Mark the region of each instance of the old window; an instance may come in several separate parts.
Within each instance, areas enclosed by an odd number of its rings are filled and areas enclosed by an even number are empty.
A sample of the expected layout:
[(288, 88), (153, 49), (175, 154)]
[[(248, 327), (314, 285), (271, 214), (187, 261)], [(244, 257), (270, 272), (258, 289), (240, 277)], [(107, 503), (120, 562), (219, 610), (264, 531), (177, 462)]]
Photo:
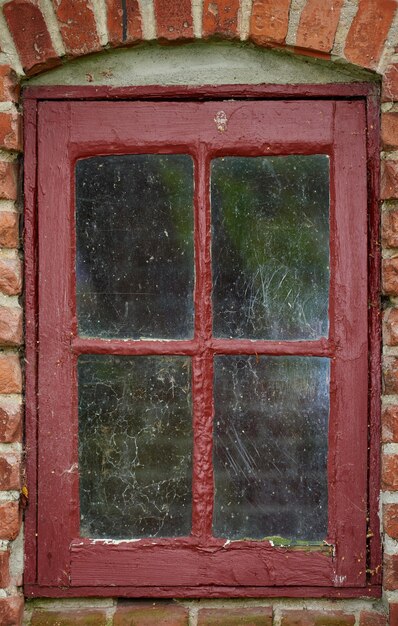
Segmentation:
[(343, 590), (363, 589), (367, 583), (368, 448), (368, 346), (366, 112), (363, 100), (276, 100), (142, 101), (126, 102), (39, 101), (37, 117), (37, 311), (37, 367), (38, 454), (30, 459), (37, 467), (37, 518), (27, 523), (37, 531), (37, 554), (27, 551), (37, 577), (29, 582), (31, 593), (62, 586), (62, 593), (125, 595), (262, 595), (270, 588), (286, 587), (284, 596), (301, 587)]

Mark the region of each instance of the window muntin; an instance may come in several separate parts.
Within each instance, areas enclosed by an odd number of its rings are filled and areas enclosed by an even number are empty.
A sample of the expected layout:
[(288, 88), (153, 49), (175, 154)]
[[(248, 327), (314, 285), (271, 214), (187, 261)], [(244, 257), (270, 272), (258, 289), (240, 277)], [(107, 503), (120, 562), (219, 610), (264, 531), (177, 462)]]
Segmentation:
[[(39, 144), (39, 252), (40, 266), (39, 297), (41, 309), (39, 367), (40, 403), (39, 438), (46, 437), (46, 445), (41, 451), (38, 479), (48, 484), (40, 491), (38, 521), (38, 567), (40, 584), (65, 584), (77, 587), (95, 583), (103, 589), (119, 584), (134, 593), (143, 586), (151, 596), (160, 585), (165, 593), (189, 595), (212, 593), (229, 594), (231, 585), (242, 584), (240, 593), (251, 595), (250, 585), (265, 594), (268, 585), (343, 587), (364, 586), (366, 579), (367, 322), (365, 116), (362, 102), (278, 102), (157, 103), (160, 125), (153, 124), (153, 106), (145, 103), (97, 103), (95, 124), (90, 103), (40, 104), (39, 131), (44, 137)], [(75, 267), (68, 240), (74, 240), (73, 172), (76, 160), (113, 151), (124, 154), (160, 152), (167, 146), (167, 151), (192, 154), (195, 161), (196, 204), (208, 207), (195, 216), (195, 265), (204, 280), (195, 282), (195, 303), (202, 303), (196, 310), (194, 340), (167, 341), (88, 338), (77, 336), (74, 303), (74, 284), (65, 268)], [(331, 159), (331, 238), (330, 326), (328, 339), (290, 341), (238, 340), (211, 337), (211, 278), (209, 186), (211, 160), (226, 155), (260, 156), (271, 153), (272, 157), (294, 154), (329, 154)], [(331, 393), (329, 436), (329, 528), (327, 540), (334, 548), (291, 550), (281, 549), (269, 541), (228, 541), (211, 537), (213, 502), (212, 442), (213, 412), (211, 389), (214, 356), (255, 355), (264, 356), (304, 356), (330, 359)], [(130, 356), (181, 355), (192, 357), (192, 388), (203, 390), (193, 398), (194, 425), (192, 535), (188, 538), (145, 539), (114, 544), (79, 537), (78, 484), (77, 461), (77, 400), (76, 361), (81, 354), (111, 354)], [(213, 122), (221, 106), (228, 121), (228, 132), (221, 133)], [(61, 487), (65, 499), (55, 507), (54, 495)], [(57, 121), (57, 143), (50, 131)], [(68, 236), (54, 237), (56, 231)], [(53, 298), (59, 288), (60, 298)]]

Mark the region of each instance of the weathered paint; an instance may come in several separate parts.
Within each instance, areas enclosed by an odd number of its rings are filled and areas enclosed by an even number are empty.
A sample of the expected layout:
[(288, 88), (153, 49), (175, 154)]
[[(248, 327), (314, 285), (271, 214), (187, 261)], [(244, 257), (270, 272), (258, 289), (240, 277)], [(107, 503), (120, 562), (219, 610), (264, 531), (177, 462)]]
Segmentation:
[[(363, 322), (357, 326), (351, 342), (346, 340), (347, 331), (340, 288), (343, 283), (357, 306), (366, 311), (367, 293), (366, 251), (358, 249), (346, 257), (352, 232), (343, 211), (355, 210), (362, 215), (354, 224), (366, 247), (366, 185), (349, 192), (344, 172), (356, 170), (365, 182), (365, 137), (364, 124), (357, 128), (364, 114), (363, 103), (295, 102), (247, 103), (222, 102), (227, 118), (234, 117), (226, 133), (219, 133), (214, 122), (220, 103), (151, 104), (105, 103), (98, 105), (95, 120), (90, 103), (41, 103), (39, 152), (43, 149), (44, 164), (50, 165), (65, 194), (48, 189), (46, 169), (42, 170), (39, 188), (41, 217), (39, 227), (47, 244), (42, 256), (39, 287), (42, 301), (47, 303), (43, 310), (41, 371), (48, 390), (58, 384), (59, 393), (42, 394), (39, 409), (43, 411), (40, 426), (47, 444), (39, 453), (39, 471), (51, 497), (43, 495), (44, 507), (39, 517), (40, 535), (44, 540), (39, 551), (40, 586), (29, 584), (28, 593), (47, 595), (50, 583), (68, 584), (70, 540), (72, 544), (72, 584), (86, 595), (86, 584), (100, 584), (94, 593), (107, 593), (102, 586), (110, 583), (109, 572), (122, 566), (125, 585), (142, 586), (148, 575), (154, 586), (144, 591), (129, 587), (125, 595), (223, 596), (234, 595), (230, 585), (245, 584), (236, 594), (252, 596), (252, 584), (291, 585), (288, 595), (301, 596), (306, 585), (323, 584), (322, 595), (351, 596), (361, 584), (361, 594), (375, 593), (375, 588), (365, 587), (366, 512), (366, 463), (362, 457), (366, 450), (367, 354), (361, 347), (367, 343), (367, 325)], [(336, 438), (332, 432), (331, 471), (333, 476), (341, 464), (348, 472), (338, 493), (333, 494), (330, 533), (339, 539), (336, 563), (321, 551), (302, 552), (272, 547), (270, 543), (232, 542), (227, 544), (210, 538), (213, 486), (211, 465), (212, 391), (211, 355), (215, 352), (231, 349), (235, 352), (278, 353), (296, 353), (292, 347), (276, 342), (223, 342), (211, 338), (211, 305), (210, 228), (208, 200), (208, 169), (210, 156), (232, 151), (252, 155), (265, 150), (268, 144), (276, 154), (287, 154), (294, 149), (304, 154), (315, 150), (334, 151), (342, 158), (337, 170), (336, 196), (340, 215), (335, 233), (339, 241), (332, 244), (336, 280), (332, 289), (332, 302), (336, 309), (336, 324), (331, 326), (331, 341), (296, 343), (299, 354), (328, 353), (345, 365), (335, 369), (336, 382), (341, 382), (350, 367), (355, 380), (350, 425), (356, 445), (351, 447), (352, 438), (340, 438), (347, 426), (344, 406), (335, 393)], [(198, 468), (194, 483), (194, 526), (192, 538), (185, 540), (146, 541), (105, 546), (98, 542), (73, 541), (78, 535), (77, 476), (69, 470), (75, 464), (75, 416), (72, 424), (63, 418), (65, 414), (76, 415), (75, 398), (65, 398), (65, 389), (75, 388), (70, 337), (74, 334), (73, 255), (69, 240), (73, 235), (73, 208), (69, 199), (70, 166), (79, 155), (95, 154), (99, 151), (160, 148), (168, 152), (177, 148), (191, 151), (199, 164), (197, 177), (197, 206), (207, 206), (207, 210), (197, 212), (196, 229), (197, 270), (202, 278), (196, 288), (197, 317), (194, 342), (185, 342), (181, 353), (194, 354), (195, 420), (202, 431), (195, 441), (195, 458), (208, 459)], [(157, 353), (159, 342), (115, 342), (115, 349), (124, 353)], [(96, 340), (87, 346), (85, 340), (75, 338), (72, 352), (112, 350), (112, 342)], [(50, 300), (55, 291), (45, 280), (49, 271), (62, 295), (62, 308)], [(139, 579), (127, 569), (133, 551), (142, 562)], [(48, 239), (56, 245), (58, 259), (63, 258), (56, 273), (51, 269), (55, 252), (48, 254)], [(53, 227), (51, 213), (58, 206), (63, 214), (64, 226)], [(224, 590), (212, 585), (211, 562), (216, 566), (218, 583), (223, 581)], [(267, 568), (260, 557), (254, 572), (248, 575), (258, 550), (266, 556)], [(172, 124), (181, 124), (183, 139), (175, 143), (176, 128)], [(167, 342), (167, 351), (181, 350), (180, 342)], [(154, 113), (160, 114), (161, 123), (156, 128), (145, 119), (154, 120)], [(34, 242), (32, 224), (28, 223), (27, 244)], [(306, 87), (302, 91), (307, 95), (319, 93), (319, 89)], [(357, 87), (342, 88), (342, 93), (354, 95)], [(135, 127), (124, 115), (134, 110)], [(360, 495), (352, 493), (352, 482), (360, 485)], [(163, 581), (184, 587), (158, 587)], [(202, 146), (198, 146), (198, 119), (200, 121)], [(34, 527), (34, 510), (32, 506), (29, 523)], [(346, 503), (354, 497), (356, 501), (351, 509)], [(49, 369), (46, 355), (55, 361)], [(33, 172), (29, 170), (27, 183), (31, 184)], [(335, 88), (325, 90), (324, 95), (332, 95)], [(192, 584), (202, 586), (194, 594)], [(351, 150), (347, 154), (347, 131)], [(345, 592), (332, 586), (347, 586)], [(57, 588), (57, 595), (69, 594)], [(154, 560), (146, 558), (153, 550)], [(153, 566), (158, 573), (154, 583)], [(177, 553), (177, 564), (170, 556)], [(261, 596), (268, 592), (261, 585)], [(57, 554), (50, 552), (56, 544)], [(115, 587), (107, 592), (114, 596)], [(246, 127), (248, 118), (254, 122)], [(351, 531), (346, 537), (347, 524)]]

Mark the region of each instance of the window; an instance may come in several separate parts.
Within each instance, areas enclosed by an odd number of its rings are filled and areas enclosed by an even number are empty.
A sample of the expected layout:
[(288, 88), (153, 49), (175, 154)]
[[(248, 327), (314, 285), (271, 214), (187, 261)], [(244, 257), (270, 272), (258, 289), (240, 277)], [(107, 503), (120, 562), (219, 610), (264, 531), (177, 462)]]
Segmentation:
[[(363, 99), (301, 99), (186, 101), (39, 101), (37, 116), (37, 226), (28, 223), (32, 242), (37, 227), (37, 302), (31, 295), (31, 316), (37, 323), (37, 402), (31, 412), (37, 409), (37, 458), (32, 450), (29, 462), (37, 468), (37, 518), (30, 514), (28, 547), (31, 595), (55, 588), (57, 593), (124, 595), (293, 595), (296, 588), (311, 588), (313, 594), (345, 595), (367, 586), (368, 449), (368, 320), (366, 110)], [(28, 396), (36, 381), (33, 363), (28, 370)]]

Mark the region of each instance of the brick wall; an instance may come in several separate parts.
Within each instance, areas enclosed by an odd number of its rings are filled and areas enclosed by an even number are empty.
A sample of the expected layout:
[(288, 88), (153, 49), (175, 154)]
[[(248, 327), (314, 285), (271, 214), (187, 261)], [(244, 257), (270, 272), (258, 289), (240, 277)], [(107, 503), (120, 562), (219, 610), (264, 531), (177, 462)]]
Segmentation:
[(382, 419), (382, 513), (385, 537), (384, 576), (385, 601), (363, 600), (329, 601), (217, 602), (149, 603), (108, 600), (28, 602), (25, 612), (26, 623), (34, 625), (59, 624), (198, 624), (331, 625), (381, 626), (387, 623), (398, 626), (398, 4), (395, 0), (191, 0), (86, 0), (13, 0), (0, 2), (0, 374), (0, 624), (7, 626), (21, 624), (23, 609), (22, 588), (22, 539), (21, 534), (23, 490), (22, 434), (22, 313), (21, 304), (22, 278), (19, 233), (20, 212), (18, 155), (22, 150), (22, 115), (18, 104), (20, 80), (58, 65), (69, 59), (108, 48), (157, 39), (161, 43), (181, 43), (198, 39), (248, 40), (259, 46), (282, 47), (300, 54), (346, 62), (378, 72), (382, 78), (382, 223), (383, 289), (388, 303), (384, 315), (384, 389)]

